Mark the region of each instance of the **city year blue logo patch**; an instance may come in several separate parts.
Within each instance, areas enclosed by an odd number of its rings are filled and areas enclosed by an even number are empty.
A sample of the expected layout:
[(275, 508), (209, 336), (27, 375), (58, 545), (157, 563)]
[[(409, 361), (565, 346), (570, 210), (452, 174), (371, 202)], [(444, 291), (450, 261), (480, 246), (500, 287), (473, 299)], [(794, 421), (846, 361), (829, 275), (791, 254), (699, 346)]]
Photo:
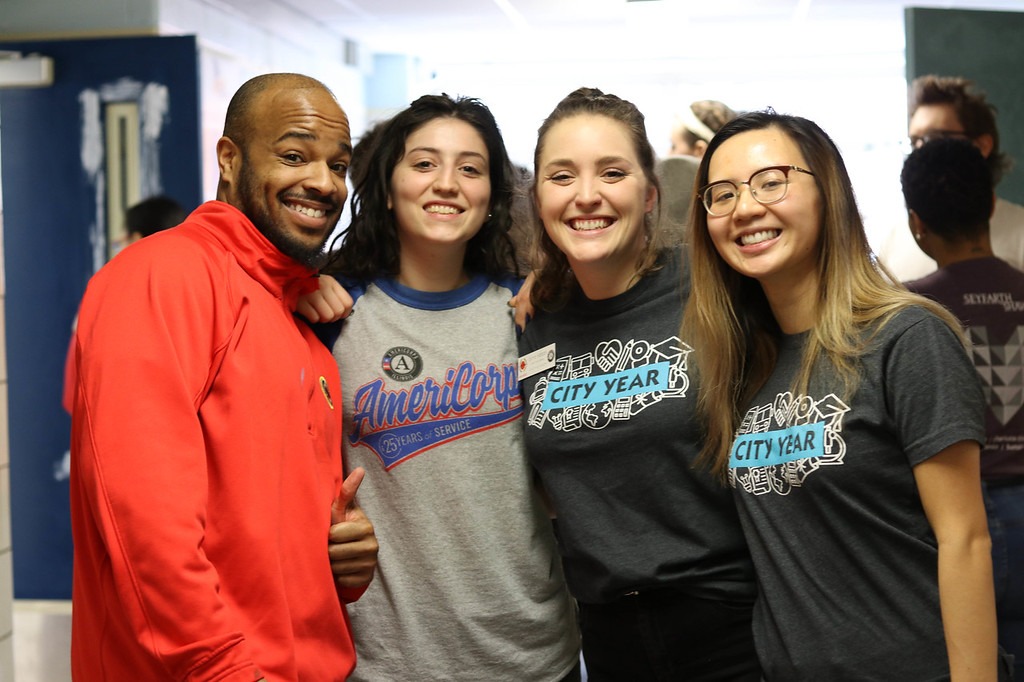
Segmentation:
[(751, 468), (777, 465), (825, 455), (824, 442), (825, 423), (815, 422), (766, 432), (744, 434), (737, 436), (732, 447), (729, 464), (730, 468)]
[(658, 391), (666, 391), (669, 387), (670, 362), (659, 362), (650, 365), (594, 377), (589, 377), (548, 383), (542, 406), (543, 411), (613, 401), (620, 398)]

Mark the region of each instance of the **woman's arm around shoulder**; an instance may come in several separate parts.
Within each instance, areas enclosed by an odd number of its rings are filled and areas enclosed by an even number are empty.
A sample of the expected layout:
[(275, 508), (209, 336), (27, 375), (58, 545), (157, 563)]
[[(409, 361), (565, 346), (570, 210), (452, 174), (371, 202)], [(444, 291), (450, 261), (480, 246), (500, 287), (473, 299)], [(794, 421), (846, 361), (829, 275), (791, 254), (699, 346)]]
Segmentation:
[(333, 277), (329, 275), (320, 275), (318, 290), (300, 297), (294, 311), (312, 323), (329, 323), (345, 318), (351, 313), (353, 305), (353, 299), (345, 287)]

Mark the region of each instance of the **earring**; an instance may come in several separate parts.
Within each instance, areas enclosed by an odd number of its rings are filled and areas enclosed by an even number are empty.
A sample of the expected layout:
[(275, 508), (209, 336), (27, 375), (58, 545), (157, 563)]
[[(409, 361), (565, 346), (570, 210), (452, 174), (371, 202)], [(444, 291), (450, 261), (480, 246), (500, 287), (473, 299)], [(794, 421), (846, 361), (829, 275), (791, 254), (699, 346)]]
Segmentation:
[(919, 232), (918, 232), (914, 235), (917, 241), (919, 241), (921, 240), (923, 235)]

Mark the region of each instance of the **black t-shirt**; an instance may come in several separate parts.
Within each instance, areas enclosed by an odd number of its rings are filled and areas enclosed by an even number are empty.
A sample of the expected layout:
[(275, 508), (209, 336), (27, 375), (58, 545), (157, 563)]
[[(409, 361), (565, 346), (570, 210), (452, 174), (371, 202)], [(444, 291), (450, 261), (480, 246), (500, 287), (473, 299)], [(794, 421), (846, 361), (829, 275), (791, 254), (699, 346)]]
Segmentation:
[(982, 456), (982, 477), (986, 480), (1024, 476), (1024, 397), (1024, 273), (995, 257), (958, 262), (947, 266), (926, 277), (906, 284), (908, 288), (929, 297), (950, 309), (963, 324), (971, 345), (971, 356), (982, 383), (988, 405), (986, 416), (987, 441)]
[(683, 274), (679, 254), (665, 253), (659, 269), (616, 298), (590, 302), (578, 291), (564, 311), (541, 313), (527, 326), (520, 343), (521, 356), (554, 343), (555, 367), (520, 381), (528, 413), (525, 426), (527, 451), (553, 501), (558, 518), (556, 522), (569, 588), (578, 600), (589, 603), (608, 602), (630, 591), (670, 587), (697, 596), (750, 602), (755, 591), (751, 565), (729, 490), (693, 465), (700, 448), (700, 431), (694, 412), (697, 390), (690, 354), (693, 348), (678, 337), (682, 312), (689, 293), (689, 278)]

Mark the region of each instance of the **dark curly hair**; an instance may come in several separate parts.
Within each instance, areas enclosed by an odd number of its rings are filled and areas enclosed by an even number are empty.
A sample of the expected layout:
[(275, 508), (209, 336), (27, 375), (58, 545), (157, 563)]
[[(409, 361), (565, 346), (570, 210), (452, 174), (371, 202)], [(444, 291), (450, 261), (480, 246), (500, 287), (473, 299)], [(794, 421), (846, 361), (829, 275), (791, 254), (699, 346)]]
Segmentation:
[(371, 144), (361, 146), (370, 157), (360, 161), (351, 202), (352, 221), (346, 231), (334, 241), (341, 240), (340, 248), (333, 249), (323, 273), (363, 280), (398, 275), (400, 246), (394, 213), (388, 206), (392, 173), (404, 155), (406, 140), (412, 133), (428, 123), (439, 118), (451, 118), (466, 122), (479, 133), (488, 151), (491, 189), (489, 216), (477, 234), (468, 242), (464, 262), (467, 271), (495, 276), (518, 274), (513, 246), (509, 236), (513, 215), (512, 206), (516, 185), (516, 177), (497, 124), (489, 109), (477, 99), (464, 97), (455, 98), (443, 94), (421, 96), (407, 108), (373, 129)]
[(936, 138), (914, 150), (906, 159), (901, 174), (901, 185), (907, 209), (915, 212), (928, 228), (944, 240), (952, 242), (975, 238), (987, 229), (993, 206), (994, 198), (990, 168), (982, 154), (969, 140), (957, 138)]

